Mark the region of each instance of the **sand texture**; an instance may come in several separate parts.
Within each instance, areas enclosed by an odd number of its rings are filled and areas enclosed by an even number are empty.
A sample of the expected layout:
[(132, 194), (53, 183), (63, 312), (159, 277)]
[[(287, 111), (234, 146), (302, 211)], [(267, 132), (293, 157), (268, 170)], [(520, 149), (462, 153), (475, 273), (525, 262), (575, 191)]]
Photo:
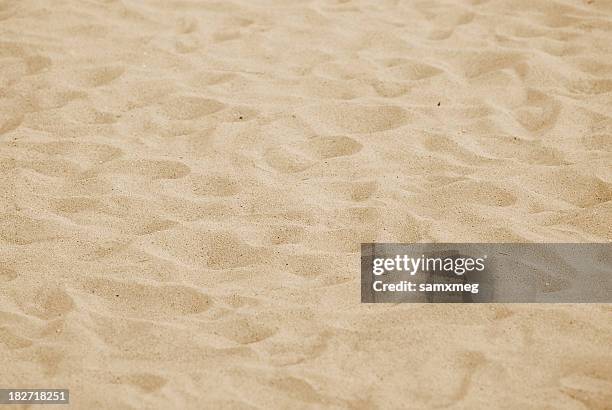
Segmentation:
[(607, 0), (394, 1), (390, 0), (149, 0), (0, 0), (0, 387), (70, 387), (72, 407), (85, 409), (170, 408), (434, 408), (609, 409), (612, 402), (611, 305), (360, 305), (359, 244), (363, 242), (467, 241), (546, 242), (608, 242), (612, 237), (612, 2)]

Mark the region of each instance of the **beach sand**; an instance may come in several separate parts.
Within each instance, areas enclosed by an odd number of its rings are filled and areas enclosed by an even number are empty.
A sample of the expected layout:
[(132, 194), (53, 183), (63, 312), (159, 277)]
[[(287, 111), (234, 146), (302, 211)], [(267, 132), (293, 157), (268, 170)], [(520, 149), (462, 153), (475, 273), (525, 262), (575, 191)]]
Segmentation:
[(73, 408), (505, 408), (604, 409), (612, 403), (611, 305), (360, 305), (359, 243), (363, 242), (607, 242), (612, 238), (612, 2), (604, 0), (376, 1), (355, 0), (269, 1), (3, 0), (0, 9), (0, 387), (69, 388)]

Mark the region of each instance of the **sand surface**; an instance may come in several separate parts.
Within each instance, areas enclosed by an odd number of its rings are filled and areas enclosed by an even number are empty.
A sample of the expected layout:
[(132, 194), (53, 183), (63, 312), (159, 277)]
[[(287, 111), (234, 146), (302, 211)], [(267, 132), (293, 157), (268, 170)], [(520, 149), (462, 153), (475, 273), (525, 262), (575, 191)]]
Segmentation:
[(390, 0), (68, 1), (3, 0), (0, 9), (0, 387), (67, 387), (74, 408), (507, 408), (602, 409), (612, 403), (612, 310), (609, 305), (360, 305), (359, 242), (469, 241), (604, 242), (612, 240), (612, 1), (603, 0), (394, 1)]

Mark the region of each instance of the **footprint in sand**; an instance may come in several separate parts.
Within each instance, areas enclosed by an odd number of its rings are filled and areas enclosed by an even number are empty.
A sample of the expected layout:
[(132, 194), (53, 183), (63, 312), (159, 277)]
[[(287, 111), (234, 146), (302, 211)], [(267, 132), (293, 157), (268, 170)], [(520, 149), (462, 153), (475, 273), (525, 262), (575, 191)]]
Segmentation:
[(206, 311), (212, 304), (211, 298), (195, 289), (180, 285), (153, 285), (141, 283), (134, 281), (121, 281), (98, 277), (88, 277), (83, 284), (83, 289), (87, 294), (97, 296), (104, 299), (109, 309), (118, 309), (134, 316), (173, 316), (177, 314), (196, 314)]
[(384, 61), (384, 64), (388, 69), (392, 76), (400, 80), (416, 81), (421, 80), (441, 74), (443, 70), (428, 64), (403, 58), (392, 58)]
[(191, 170), (188, 166), (178, 161), (162, 160), (141, 160), (118, 160), (107, 163), (102, 170), (108, 173), (122, 174), (128, 176), (138, 175), (152, 179), (176, 179), (181, 178), (189, 174)]
[(34, 293), (34, 297), (24, 298), (20, 298), (17, 302), (25, 313), (46, 320), (50, 320), (64, 317), (75, 308), (75, 304), (73, 298), (63, 289), (59, 287), (54, 286), (46, 288), (41, 288)]
[(313, 155), (321, 159), (325, 159), (352, 155), (358, 153), (362, 148), (362, 144), (352, 138), (344, 136), (316, 136), (308, 139), (307, 146)]
[(18, 276), (16, 270), (8, 266), (2, 266), (2, 264), (0, 264), (0, 282), (9, 282), (15, 280)]
[(225, 104), (213, 99), (190, 95), (179, 95), (168, 98), (162, 106), (163, 113), (173, 120), (189, 120), (196, 119), (218, 112), (225, 108)]
[(542, 132), (550, 129), (554, 127), (557, 121), (562, 106), (555, 99), (540, 91), (533, 89), (529, 89), (523, 105), (514, 110), (515, 117), (520, 124), (527, 130), (533, 132)]
[(126, 383), (134, 386), (138, 388), (146, 393), (152, 393), (158, 391), (168, 383), (168, 379), (154, 374), (148, 373), (135, 373), (123, 376), (120, 376), (116, 382), (119, 383)]
[(11, 244), (22, 245), (27, 245), (38, 242), (41, 242), (56, 238), (61, 235), (62, 230), (57, 223), (47, 220), (36, 219), (21, 215), (5, 213), (0, 215), (0, 241), (4, 241)]
[(125, 72), (125, 68), (122, 66), (118, 66), (110, 65), (112, 66), (107, 66), (84, 69), (76, 72), (71, 75), (67, 76), (72, 81), (83, 87), (93, 88), (102, 86), (108, 84), (121, 76)]
[(408, 112), (399, 106), (391, 105), (365, 105), (350, 103), (339, 103), (332, 105), (321, 105), (308, 107), (304, 109), (304, 117), (316, 118), (318, 123), (327, 131), (341, 134), (346, 132), (363, 133), (372, 133), (390, 130), (398, 128), (405, 124), (408, 120)]
[(238, 344), (250, 344), (262, 341), (272, 336), (276, 333), (276, 329), (270, 326), (264, 325), (261, 321), (256, 318), (242, 317), (243, 318), (225, 320), (216, 324), (216, 332), (217, 332), (224, 337)]
[(4, 346), (10, 350), (27, 348), (33, 345), (33, 341), (28, 338), (22, 337), (13, 333), (9, 327), (0, 326), (0, 346)]
[(202, 196), (226, 197), (235, 195), (240, 192), (241, 188), (238, 180), (239, 179), (221, 175), (211, 175), (207, 176), (201, 175), (191, 175), (192, 189), (195, 195)]

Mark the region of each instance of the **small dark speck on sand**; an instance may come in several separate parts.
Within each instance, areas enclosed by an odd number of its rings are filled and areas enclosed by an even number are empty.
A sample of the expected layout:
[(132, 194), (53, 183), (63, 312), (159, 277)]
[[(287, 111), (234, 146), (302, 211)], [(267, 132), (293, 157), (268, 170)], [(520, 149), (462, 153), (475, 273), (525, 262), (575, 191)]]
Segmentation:
[(239, 119), (242, 120), (243, 118), (243, 116), (239, 116)]
[(441, 104), (441, 102), (439, 102), (438, 101), (437, 106), (440, 106)]

